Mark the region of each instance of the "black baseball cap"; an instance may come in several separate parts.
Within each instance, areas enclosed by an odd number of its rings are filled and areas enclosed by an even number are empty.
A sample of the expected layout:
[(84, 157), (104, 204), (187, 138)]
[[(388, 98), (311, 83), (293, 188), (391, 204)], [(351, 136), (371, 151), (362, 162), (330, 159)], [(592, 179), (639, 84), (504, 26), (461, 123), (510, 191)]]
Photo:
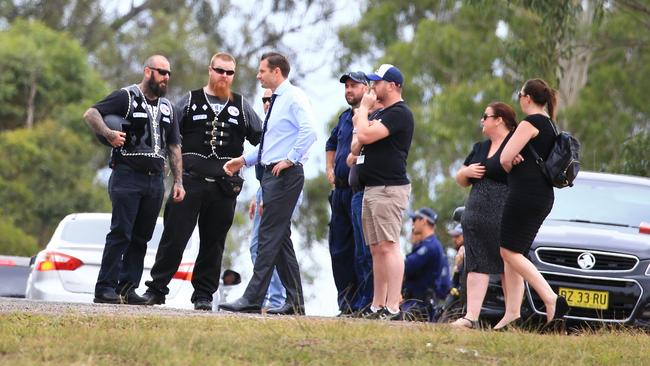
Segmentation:
[(365, 73), (361, 71), (357, 71), (355, 72), (349, 72), (345, 74), (340, 77), (340, 81), (341, 83), (345, 83), (348, 79), (352, 79), (354, 81), (358, 83), (364, 84), (368, 85), (368, 80), (366, 77)]

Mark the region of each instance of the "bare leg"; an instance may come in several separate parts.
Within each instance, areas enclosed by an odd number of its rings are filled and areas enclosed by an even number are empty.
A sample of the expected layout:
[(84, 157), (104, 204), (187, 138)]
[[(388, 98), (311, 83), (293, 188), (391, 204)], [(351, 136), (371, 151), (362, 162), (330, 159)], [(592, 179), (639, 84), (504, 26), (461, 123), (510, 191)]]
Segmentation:
[(489, 282), (489, 276), (488, 274), (473, 272), (469, 272), (467, 276), (466, 286), (467, 290), (467, 312), (465, 316), (452, 323), (452, 326), (457, 327), (464, 327), (468, 328), (471, 327), (471, 321), (478, 321), (480, 315), (480, 311), (486, 294)]
[[(544, 303), (546, 308), (547, 321), (551, 321), (555, 313), (555, 304), (557, 296), (548, 283), (534, 265), (526, 258), (523, 255), (501, 247), (500, 251), (502, 257), (512, 271), (518, 274), (532, 286)], [(518, 298), (519, 305), (521, 305), (522, 298)], [(514, 288), (509, 285), (509, 291)], [(516, 300), (513, 293), (511, 298)], [(523, 283), (521, 293), (523, 297)], [(509, 308), (507, 302), (505, 307)], [(509, 277), (507, 281), (511, 279)]]
[(525, 287), (523, 278), (514, 270), (508, 262), (504, 258), (504, 274), (502, 277), (502, 286), (504, 290), (505, 305), (506, 305), (504, 317), (495, 325), (494, 329), (500, 329), (512, 321), (520, 317), (520, 311)]
[(378, 244), (369, 245), (373, 263), (373, 286), (374, 288), (372, 306), (375, 310), (386, 305), (386, 301), (388, 288), (387, 283), (387, 272), (385, 267), (383, 264), (383, 254)]
[(404, 260), (401, 254), (397, 243), (386, 241), (382, 241), (379, 245), (383, 253), (382, 260), (383, 258), (386, 271), (387, 292), (386, 301), (386, 305), (392, 312), (399, 311), (399, 305), (402, 299), (401, 293), (403, 276), (404, 276)]

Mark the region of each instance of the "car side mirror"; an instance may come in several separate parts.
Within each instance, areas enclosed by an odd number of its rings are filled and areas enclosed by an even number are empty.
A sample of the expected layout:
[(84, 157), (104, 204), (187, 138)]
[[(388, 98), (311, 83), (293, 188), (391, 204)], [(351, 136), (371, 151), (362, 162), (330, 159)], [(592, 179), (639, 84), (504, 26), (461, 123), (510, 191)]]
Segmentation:
[(464, 211), (465, 207), (464, 206), (460, 206), (455, 209), (453, 213), (452, 218), (454, 221), (461, 222), (462, 215)]

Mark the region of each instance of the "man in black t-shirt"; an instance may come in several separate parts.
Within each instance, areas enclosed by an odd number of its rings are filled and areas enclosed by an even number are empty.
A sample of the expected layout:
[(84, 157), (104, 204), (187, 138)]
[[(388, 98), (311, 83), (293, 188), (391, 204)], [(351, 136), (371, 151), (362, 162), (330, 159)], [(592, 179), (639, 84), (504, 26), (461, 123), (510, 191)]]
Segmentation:
[[(185, 194), (182, 181), (182, 164), (178, 126), (171, 103), (164, 97), (171, 74), (169, 61), (163, 56), (155, 55), (148, 58), (144, 66), (144, 75), (141, 83), (131, 85), (115, 91), (86, 111), (84, 117), (87, 123), (97, 135), (102, 135), (112, 147), (110, 166), (113, 170), (109, 182), (108, 190), (112, 205), (112, 218), (110, 231), (107, 237), (95, 290), (94, 303), (104, 303), (144, 304), (146, 300), (134, 293), (141, 279), (147, 245), (152, 236), (164, 194), (163, 172), (166, 158), (169, 153), (174, 182), (171, 195), (173, 200), (182, 201)], [(109, 129), (103, 118), (110, 115), (116, 115), (125, 119), (120, 130)]]
[(167, 201), (164, 214), (165, 226), (151, 272), (152, 281), (147, 281), (148, 290), (143, 296), (149, 304), (163, 304), (169, 291), (168, 285), (179, 268), (186, 245), (198, 221), (200, 240), (200, 249), (193, 268), (191, 280), (194, 290), (191, 300), (196, 310), (212, 310), (213, 295), (218, 289), (222, 258), (227, 234), (233, 222), (236, 200), (244, 181), (237, 175), (231, 177), (226, 175), (222, 167), (225, 162), (242, 154), (245, 138), (253, 145), (258, 145), (261, 134), (261, 120), (242, 96), (231, 91), (236, 65), (234, 57), (226, 53), (217, 53), (212, 58), (208, 67), (208, 83), (204, 87), (191, 91), (177, 103), (180, 132), (183, 139), (182, 151), (186, 196), (183, 202)]
[[(373, 82), (371, 92), (364, 95), (358, 111), (359, 118), (355, 120), (355, 129), (358, 141), (364, 146), (356, 162), (359, 170), (359, 179), (365, 186), (362, 211), (362, 220), (365, 240), (370, 247), (373, 260), (373, 271), (375, 278), (375, 285), (370, 317), (380, 317), (390, 319), (401, 319), (399, 307), (404, 266), (404, 260), (400, 251), (399, 241), (403, 213), (407, 206), (410, 192), (410, 183), (406, 175), (406, 162), (414, 130), (414, 122), (412, 113), (402, 99), (401, 92), (404, 80), (398, 68), (389, 64), (382, 64), (375, 73), (366, 75)], [(368, 121), (368, 112), (374, 105), (376, 100), (385, 107), (377, 115), (373, 121)]]

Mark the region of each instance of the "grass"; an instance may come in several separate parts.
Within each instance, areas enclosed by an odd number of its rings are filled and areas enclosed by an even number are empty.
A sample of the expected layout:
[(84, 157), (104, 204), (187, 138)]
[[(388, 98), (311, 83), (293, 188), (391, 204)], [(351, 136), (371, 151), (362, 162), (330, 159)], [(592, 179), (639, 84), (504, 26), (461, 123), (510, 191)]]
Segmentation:
[(296, 318), (223, 316), (204, 316), (180, 317), (64, 314), (58, 315), (37, 315), (22, 312), (0, 314), (0, 365), (306, 365), (481, 365), (646, 365), (650, 363), (650, 336), (643, 332), (628, 330), (607, 330), (588, 332), (570, 336), (548, 335), (520, 332), (500, 333), (489, 331), (457, 331), (443, 325), (300, 317)]

